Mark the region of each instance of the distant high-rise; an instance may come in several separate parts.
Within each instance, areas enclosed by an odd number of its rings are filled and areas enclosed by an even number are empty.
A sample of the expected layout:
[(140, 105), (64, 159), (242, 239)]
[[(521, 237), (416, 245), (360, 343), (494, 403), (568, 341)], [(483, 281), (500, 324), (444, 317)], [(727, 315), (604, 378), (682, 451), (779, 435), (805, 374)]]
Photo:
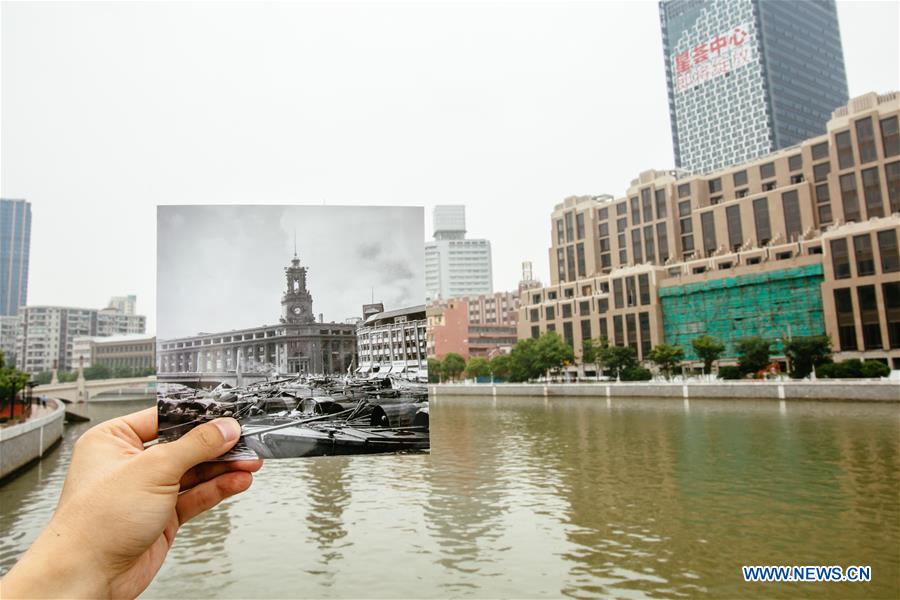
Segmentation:
[(19, 307), (27, 304), (27, 289), (29, 261), (31, 218), (31, 206), (28, 201), (16, 199), (0, 199), (0, 316), (16, 315)]
[(115, 296), (111, 298), (108, 304), (108, 307), (116, 310), (127, 315), (134, 315), (136, 312), (136, 295), (128, 295), (126, 296)]
[(434, 208), (434, 240), (425, 243), (425, 280), (426, 302), (441, 298), (444, 299), (489, 294), (493, 292), (490, 242), (485, 239), (466, 239), (465, 207), (461, 205), (441, 205)]
[(834, 109), (848, 102), (848, 90), (835, 2), (831, 0), (662, 0), (659, 5), (675, 159), (677, 167), (696, 173), (706, 173), (755, 158), (825, 133), (825, 125)]

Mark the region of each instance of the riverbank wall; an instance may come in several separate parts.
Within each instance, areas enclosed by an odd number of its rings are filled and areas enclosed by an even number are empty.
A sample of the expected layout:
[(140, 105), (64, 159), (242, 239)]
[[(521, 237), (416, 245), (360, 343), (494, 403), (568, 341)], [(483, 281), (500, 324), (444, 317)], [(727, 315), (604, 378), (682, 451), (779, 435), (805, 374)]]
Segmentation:
[(0, 480), (3, 480), (31, 462), (42, 457), (44, 453), (61, 439), (63, 432), (65, 413), (65, 405), (58, 400), (50, 399), (47, 402), (47, 412), (29, 419), (21, 424), (0, 428)]
[(704, 382), (613, 382), (577, 383), (429, 384), (430, 399), (436, 399), (442, 396), (458, 396), (501, 397), (506, 396), (545, 397), (656, 398), (699, 399), (806, 400), (900, 402), (900, 381), (853, 380), (831, 381), (758, 381), (736, 382), (726, 381)]

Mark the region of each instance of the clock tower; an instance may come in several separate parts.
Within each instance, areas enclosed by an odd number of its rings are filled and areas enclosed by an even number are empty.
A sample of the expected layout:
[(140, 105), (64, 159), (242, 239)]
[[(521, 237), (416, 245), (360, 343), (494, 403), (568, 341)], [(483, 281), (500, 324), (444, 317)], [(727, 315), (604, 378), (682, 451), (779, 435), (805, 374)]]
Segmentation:
[(301, 266), (296, 251), (289, 267), (285, 267), (286, 283), (286, 289), (281, 301), (282, 311), (281, 322), (288, 324), (307, 324), (315, 322), (312, 306), (312, 297), (307, 288), (306, 277), (308, 268)]

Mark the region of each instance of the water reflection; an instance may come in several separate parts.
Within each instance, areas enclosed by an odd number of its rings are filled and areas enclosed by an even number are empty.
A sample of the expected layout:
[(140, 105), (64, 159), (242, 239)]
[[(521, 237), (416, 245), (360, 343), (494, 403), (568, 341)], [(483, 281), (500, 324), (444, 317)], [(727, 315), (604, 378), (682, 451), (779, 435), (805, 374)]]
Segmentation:
[[(747, 597), (846, 596), (897, 597), (900, 578), (900, 410), (898, 405), (822, 403), (717, 401), (571, 399), (441, 399), (432, 406), (432, 453), (268, 461), (251, 490), (183, 527), (170, 557), (145, 598), (196, 597), (597, 597)], [(0, 488), (4, 509), (0, 529), (0, 568), (6, 571), (50, 514), (68, 457), (66, 444), (36, 469)], [(872, 565), (872, 583), (744, 585), (739, 571), (742, 564), (805, 564)]]

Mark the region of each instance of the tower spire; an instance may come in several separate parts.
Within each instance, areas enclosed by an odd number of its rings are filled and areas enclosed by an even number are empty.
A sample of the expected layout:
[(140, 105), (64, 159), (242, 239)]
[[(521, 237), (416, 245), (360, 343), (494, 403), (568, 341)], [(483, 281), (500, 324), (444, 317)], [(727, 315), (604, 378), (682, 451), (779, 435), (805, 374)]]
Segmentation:
[(297, 258), (297, 245), (296, 230), (295, 228), (294, 235), (294, 258)]

